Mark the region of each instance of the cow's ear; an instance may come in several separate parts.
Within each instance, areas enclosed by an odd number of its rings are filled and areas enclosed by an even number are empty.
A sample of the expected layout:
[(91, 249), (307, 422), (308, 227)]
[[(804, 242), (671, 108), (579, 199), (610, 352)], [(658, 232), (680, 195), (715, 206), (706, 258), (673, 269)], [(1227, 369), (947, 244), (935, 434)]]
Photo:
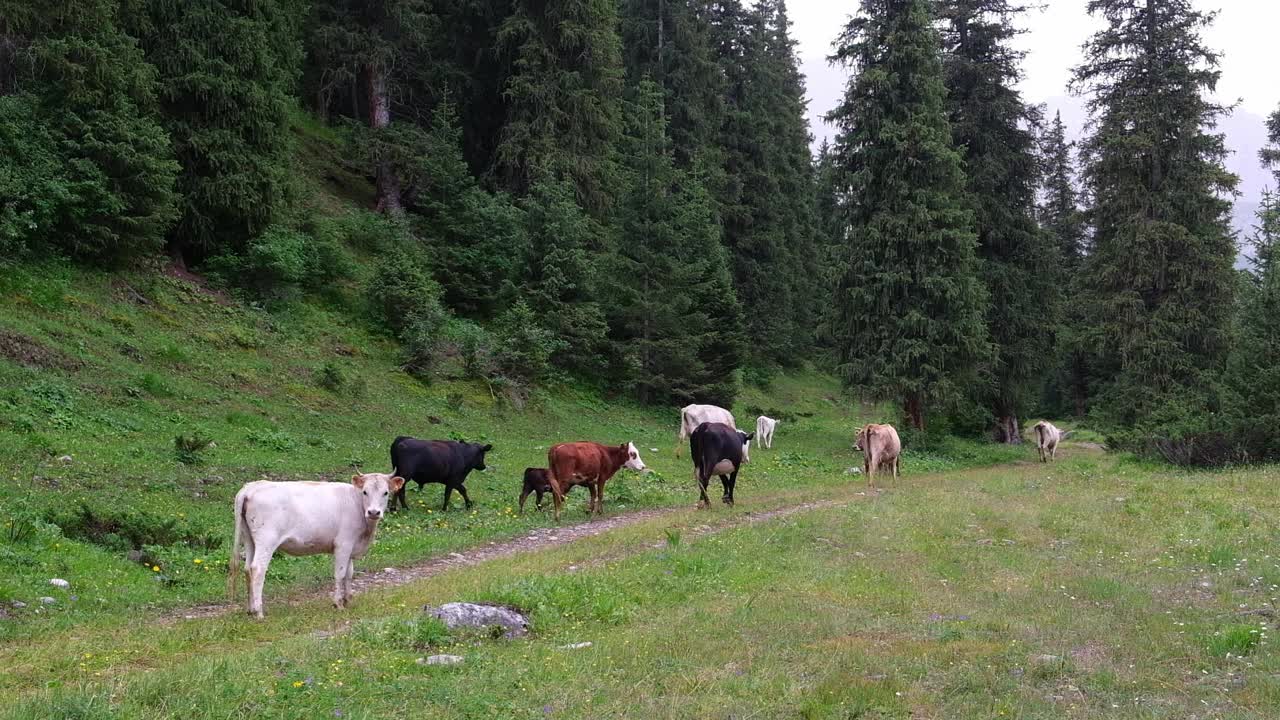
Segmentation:
[(485, 444), (482, 449), (482, 451), (486, 452), (491, 451), (493, 447), (492, 444)]
[(754, 432), (753, 432), (746, 435), (746, 441), (750, 441), (754, 438), (755, 434)]
[(405, 481), (403, 477), (395, 476), (390, 479), (390, 493), (397, 493), (404, 485)]
[(364, 475), (357, 474), (352, 476), (352, 484), (357, 488), (363, 489), (365, 482)]

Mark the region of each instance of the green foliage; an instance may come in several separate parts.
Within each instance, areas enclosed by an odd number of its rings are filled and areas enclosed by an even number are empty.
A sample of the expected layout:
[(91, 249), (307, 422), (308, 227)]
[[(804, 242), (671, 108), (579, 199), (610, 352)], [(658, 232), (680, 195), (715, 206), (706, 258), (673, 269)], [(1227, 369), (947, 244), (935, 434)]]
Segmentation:
[(1089, 9), (1104, 19), (1107, 26), (1086, 43), (1084, 61), (1075, 70), (1074, 84), (1088, 95), (1095, 128), (1084, 144), (1084, 179), (1091, 194), (1092, 249), (1084, 264), (1081, 300), (1091, 321), (1084, 345), (1094, 350), (1091, 365), (1100, 382), (1097, 411), (1118, 428), (1144, 423), (1181, 397), (1199, 398), (1224, 370), (1233, 302), (1235, 246), (1229, 224), (1230, 195), (1238, 180), (1223, 167), (1227, 152), (1222, 135), (1209, 131), (1226, 110), (1208, 98), (1218, 81), (1217, 55), (1200, 40), (1213, 15), (1194, 10), (1188, 0), (1148, 3), (1139, 11), (1127, 0), (1095, 0)]
[(213, 445), (213, 440), (197, 432), (190, 435), (177, 435), (174, 439), (174, 449), (176, 460), (185, 465), (196, 465), (203, 464), (205, 452)]
[(168, 138), (156, 119), (156, 77), (132, 39), (121, 30), (118, 4), (104, 1), (70, 2), (60, 0), (30, 12), (6, 12), (6, 42), (16, 43), (16, 76), (26, 93), (0, 98), (0, 213), (0, 249), (15, 252), (40, 248), (96, 259), (116, 259), (157, 250), (174, 217), (176, 168)]
[(1007, 0), (945, 0), (936, 6), (942, 28), (948, 111), (954, 145), (962, 149), (968, 201), (973, 210), (977, 237), (978, 273), (987, 290), (986, 327), (993, 349), (988, 368), (990, 386), (983, 385), (976, 394), (996, 419), (995, 437), (1001, 442), (1018, 443), (1017, 418), (1023, 416), (1039, 386), (1052, 335), (1046, 329), (1058, 307), (1057, 246), (1038, 228), (1034, 217), (1036, 188), (1039, 172), (1035, 141), (1029, 127), (1038, 120), (1038, 112), (1026, 104), (1015, 86), (1022, 76), (1019, 65), (1024, 53), (1010, 47), (1017, 32), (1014, 23), (1024, 8)]
[(65, 536), (120, 551), (178, 544), (205, 549), (215, 549), (221, 545), (221, 538), (195, 531), (177, 517), (162, 518), (151, 512), (92, 507), (83, 501), (73, 510), (52, 513), (47, 521), (59, 527)]
[(660, 88), (647, 79), (641, 83), (637, 102), (628, 109), (628, 128), (623, 161), (625, 190), (618, 204), (616, 258), (609, 263), (618, 271), (611, 274), (610, 332), (620, 383), (633, 388), (641, 401), (681, 405), (696, 401), (731, 406), (737, 390), (736, 372), (746, 352), (742, 312), (729, 278), (728, 259), (719, 242), (720, 235), (710, 198), (696, 177), (675, 168), (669, 150)]
[(569, 180), (578, 201), (595, 217), (603, 216), (615, 187), (614, 147), (621, 132), (622, 69), (616, 3), (612, 0), (512, 0), (510, 13), (502, 20), (496, 34), (498, 50), (510, 59), (510, 70), (502, 85), (507, 115), (496, 152), (496, 172), (505, 188), (520, 196), (526, 194), (540, 180)]
[(844, 380), (874, 398), (903, 400), (909, 424), (921, 428), (926, 403), (958, 394), (974, 380), (976, 368), (988, 354), (983, 315), (988, 299), (977, 276), (972, 214), (968, 208), (960, 157), (953, 146), (946, 115), (942, 65), (927, 3), (922, 0), (901, 0), (885, 3), (868, 1), (842, 33), (834, 59), (856, 70), (841, 104), (829, 116), (840, 128), (835, 150), (841, 195), (848, 198), (841, 213), (850, 230), (841, 257), (843, 273), (836, 293), (832, 331)]
[(241, 252), (218, 255), (208, 261), (208, 270), (226, 282), (248, 288), (262, 296), (280, 296), (300, 288), (321, 289), (354, 273), (354, 265), (338, 240), (336, 228), (330, 223), (313, 224), (314, 235), (281, 225), (271, 225), (260, 235), (251, 239)]
[(335, 394), (353, 397), (359, 397), (364, 394), (367, 384), (359, 374), (353, 372), (337, 361), (329, 360), (314, 371), (314, 377), (317, 385)]
[(302, 5), (294, 0), (271, 0), (249, 3), (226, 0), (195, 0), (188, 2), (145, 0), (134, 4), (130, 22), (151, 65), (158, 71), (158, 95), (165, 124), (181, 167), (177, 190), (181, 193), (180, 216), (170, 236), (170, 246), (191, 261), (238, 252), (280, 218), (291, 201), (288, 168), (291, 140), (289, 118), (293, 90), (301, 60), (299, 33)]
[(443, 323), (445, 312), (440, 302), (441, 290), (426, 268), (419, 255), (405, 248), (397, 248), (384, 253), (367, 281), (364, 293), (377, 321), (397, 334), (401, 334), (416, 323), (423, 324), (423, 329), (432, 333)]
[(563, 347), (563, 343), (550, 331), (540, 325), (537, 316), (524, 301), (519, 301), (498, 318), (495, 323), (493, 339), (494, 347), (493, 358), (496, 369), (502, 377), (527, 385), (536, 384), (546, 376), (550, 369), (550, 359), (555, 352)]

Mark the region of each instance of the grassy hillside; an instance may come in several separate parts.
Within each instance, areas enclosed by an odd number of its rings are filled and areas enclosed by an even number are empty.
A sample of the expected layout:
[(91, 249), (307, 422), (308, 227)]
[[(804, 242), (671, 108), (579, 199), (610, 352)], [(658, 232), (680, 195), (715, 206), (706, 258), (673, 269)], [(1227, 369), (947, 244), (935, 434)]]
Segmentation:
[[(523, 467), (544, 465), (547, 446), (561, 440), (635, 441), (654, 473), (620, 475), (607, 489), (609, 511), (691, 503), (696, 499), (687, 459), (673, 458), (677, 415), (673, 408), (644, 408), (567, 382), (545, 388), (520, 412), (497, 402), (484, 385), (442, 377), (430, 386), (398, 370), (398, 347), (337, 301), (299, 299), (263, 308), (235, 301), (195, 280), (146, 267), (109, 274), (56, 264), (6, 269), (0, 280), (0, 500), (5, 536), (0, 544), (0, 603), (25, 602), (28, 607), (4, 611), (14, 621), (0, 621), (0, 638), (25, 637), (53, 626), (131, 617), (147, 609), (219, 598), (231, 529), (229, 502), (243, 482), (263, 478), (346, 480), (355, 469), (386, 471), (389, 441), (398, 435), (491, 441), (490, 470), (468, 480), (477, 508), (440, 513), (441, 485), (410, 493), (414, 508), (385, 522), (366, 568), (401, 563), (550, 522), (540, 514), (518, 519), (513, 512)], [(849, 448), (852, 428), (864, 415), (826, 376), (804, 374), (779, 378), (769, 389), (748, 388), (736, 409), (744, 426), (760, 408), (785, 415), (774, 453), (760, 452), (740, 484), (741, 508), (750, 510), (757, 488), (779, 489), (842, 482), (842, 471), (861, 462)], [(953, 442), (947, 448), (910, 452), (904, 466), (911, 472), (999, 460), (1019, 452)], [(309, 558), (273, 563), (271, 587), (327, 581), (327, 559)], [(174, 445), (177, 435), (211, 439), (213, 447), (182, 459)], [(55, 576), (73, 583), (54, 606), (39, 606)], [(566, 522), (584, 519), (583, 501), (573, 500)]]

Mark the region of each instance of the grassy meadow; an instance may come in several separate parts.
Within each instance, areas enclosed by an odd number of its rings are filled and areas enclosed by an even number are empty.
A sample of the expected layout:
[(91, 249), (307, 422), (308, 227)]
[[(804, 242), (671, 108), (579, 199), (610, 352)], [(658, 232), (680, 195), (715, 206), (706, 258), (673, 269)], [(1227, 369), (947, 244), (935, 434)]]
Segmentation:
[[(0, 680), (0, 718), (386, 718), (856, 718), (1269, 718), (1280, 714), (1280, 665), (1271, 642), (1278, 585), (1276, 470), (1267, 467), (1214, 473), (1176, 472), (1070, 442), (1055, 466), (1034, 463), (1035, 449), (936, 438), (907, 447), (901, 482), (868, 494), (850, 443), (853, 426), (888, 412), (852, 403), (831, 379), (812, 373), (785, 375), (742, 394), (734, 411), (744, 426), (762, 409), (782, 419), (772, 452), (756, 448), (739, 484), (737, 507), (698, 511), (687, 457), (674, 457), (676, 411), (633, 406), (600, 389), (561, 381), (518, 410), (497, 400), (484, 385), (443, 376), (428, 385), (399, 371), (395, 345), (351, 312), (351, 288), (334, 288), (335, 301), (245, 305), (185, 280), (146, 272), (107, 275), (51, 264), (0, 276)], [(622, 473), (607, 487), (607, 513), (667, 507), (667, 511), (567, 544), (448, 570), (426, 580), (358, 592), (352, 610), (335, 612), (326, 600), (330, 558), (276, 558), (266, 585), (268, 619), (259, 623), (237, 613), (183, 619), (185, 608), (223, 601), (232, 496), (243, 482), (261, 478), (345, 480), (355, 469), (387, 470), (387, 444), (398, 434), (491, 441), (490, 470), (467, 481), (477, 507), (440, 512), (441, 485), (410, 493), (413, 509), (385, 520), (373, 550), (356, 568), (374, 572), (514, 538), (552, 524), (548, 513), (514, 514), (523, 467), (543, 464), (547, 445), (560, 439), (635, 440), (653, 473)], [(508, 602), (532, 613), (533, 635), (513, 642), (450, 632), (421, 614), (422, 605), (456, 600)], [(427, 666), (417, 660), (441, 652), (465, 657), (459, 666)], [(565, 524), (585, 521), (585, 493), (572, 496)], [(177, 437), (209, 439), (212, 447), (175, 447)]]

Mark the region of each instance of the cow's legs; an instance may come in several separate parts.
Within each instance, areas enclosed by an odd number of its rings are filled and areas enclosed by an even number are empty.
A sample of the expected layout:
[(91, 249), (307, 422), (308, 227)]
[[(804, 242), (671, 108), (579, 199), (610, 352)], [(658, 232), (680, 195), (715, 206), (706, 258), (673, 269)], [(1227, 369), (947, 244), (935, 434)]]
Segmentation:
[(350, 575), (351, 557), (351, 549), (340, 546), (336, 546), (334, 552), (334, 583), (333, 604), (335, 608), (344, 608), (349, 594), (347, 583)]
[(469, 497), (464, 484), (463, 481), (458, 481), (455, 486), (457, 491), (461, 494), (464, 500), (466, 508), (470, 509), (473, 504)]
[(447, 511), (449, 503), (452, 493), (454, 489), (452, 485), (446, 483), (445, 486), (444, 499), (442, 509), (442, 511)]
[(260, 540), (255, 546), (253, 556), (250, 561), (249, 593), (249, 609), (250, 613), (261, 619), (265, 616), (263, 605), (263, 590), (267, 571), (272, 557), (280, 542), (279, 538), (271, 538), (267, 541)]
[[(522, 515), (524, 506), (527, 498), (531, 491), (527, 489), (523, 489), (519, 497), (518, 506), (519, 507), (518, 514)], [(537, 499), (538, 509), (541, 509), (541, 493), (539, 493)]]
[(733, 481), (731, 476), (727, 475), (719, 475), (722, 485), (722, 502), (731, 506), (734, 504), (733, 495)]
[(543, 511), (543, 498), (547, 491), (540, 490), (536, 490), (535, 505), (538, 511)]
[(698, 504), (698, 508), (709, 507), (710, 503), (709, 498), (706, 491), (709, 483), (709, 478), (704, 478), (699, 475), (698, 478), (700, 493), (700, 500)]
[(391, 508), (394, 512), (395, 508), (396, 502), (398, 499), (399, 504), (402, 509), (407, 509), (406, 490), (407, 481), (396, 493), (392, 499)]
[(894, 458), (892, 468), (893, 472), (893, 476), (895, 484), (899, 478), (899, 462), (900, 456)]
[(563, 503), (564, 493), (557, 482), (552, 482), (552, 490), (555, 522), (559, 524), (561, 512), (561, 508)]

